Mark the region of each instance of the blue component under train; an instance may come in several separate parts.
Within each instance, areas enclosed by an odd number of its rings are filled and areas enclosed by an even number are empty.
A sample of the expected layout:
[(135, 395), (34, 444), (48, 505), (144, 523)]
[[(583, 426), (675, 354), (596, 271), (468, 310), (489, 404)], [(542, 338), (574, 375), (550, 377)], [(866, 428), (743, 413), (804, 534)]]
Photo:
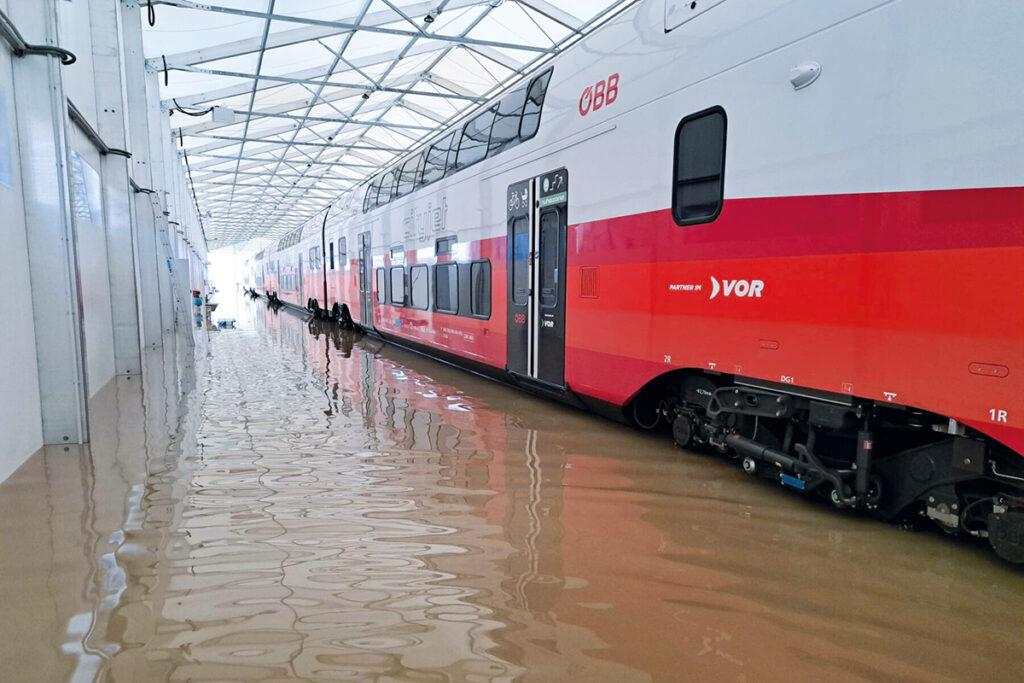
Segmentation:
[(805, 490), (806, 485), (805, 481), (793, 476), (784, 473), (780, 473), (780, 482), (785, 485), (801, 490)]

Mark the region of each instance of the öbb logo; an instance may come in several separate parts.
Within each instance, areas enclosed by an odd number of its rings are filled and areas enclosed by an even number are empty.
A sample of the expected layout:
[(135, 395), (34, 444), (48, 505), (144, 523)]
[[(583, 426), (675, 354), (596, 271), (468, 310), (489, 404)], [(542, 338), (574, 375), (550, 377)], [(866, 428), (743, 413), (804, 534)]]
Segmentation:
[(581, 116), (585, 116), (592, 111), (596, 111), (615, 102), (618, 96), (619, 74), (615, 73), (592, 86), (588, 86), (581, 95), (579, 103), (579, 112)]
[(724, 280), (720, 282), (713, 276), (711, 277), (712, 289), (710, 299), (716, 298), (721, 292), (724, 297), (732, 296), (750, 298), (761, 298), (765, 283), (761, 280)]

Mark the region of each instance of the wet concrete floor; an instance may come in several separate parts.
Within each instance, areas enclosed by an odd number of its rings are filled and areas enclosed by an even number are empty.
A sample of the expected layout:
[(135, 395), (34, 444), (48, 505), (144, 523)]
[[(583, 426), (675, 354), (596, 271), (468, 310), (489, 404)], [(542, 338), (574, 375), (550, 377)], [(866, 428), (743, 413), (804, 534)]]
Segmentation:
[(1024, 670), (1024, 577), (988, 552), (932, 533), (913, 533), (832, 510), (752, 479), (724, 460), (677, 450), (668, 441), (529, 396), (368, 338), (326, 330), (251, 302), (242, 329), (210, 333), (196, 355), (152, 352), (144, 379), (118, 378), (91, 402), (92, 445), (50, 449), (36, 455), (0, 487), (0, 681), (785, 681), (908, 680), (1020, 681)]

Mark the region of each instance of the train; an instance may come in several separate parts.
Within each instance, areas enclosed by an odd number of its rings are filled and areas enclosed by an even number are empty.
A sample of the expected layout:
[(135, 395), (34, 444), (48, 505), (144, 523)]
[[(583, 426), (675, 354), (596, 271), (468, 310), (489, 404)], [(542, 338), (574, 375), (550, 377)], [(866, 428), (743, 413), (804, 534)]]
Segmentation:
[(640, 0), (379, 173), (341, 202), (248, 260), (245, 287), (272, 302), (342, 322), (465, 369), (647, 429), (665, 431), (680, 447), (726, 453), (751, 475), (877, 518), (935, 524), (952, 535), (982, 538), (1009, 563), (1024, 563), (1024, 100), (1017, 87), (1024, 75), (1024, 3), (1000, 0), (979, 7), (945, 0), (767, 0), (759, 2)]

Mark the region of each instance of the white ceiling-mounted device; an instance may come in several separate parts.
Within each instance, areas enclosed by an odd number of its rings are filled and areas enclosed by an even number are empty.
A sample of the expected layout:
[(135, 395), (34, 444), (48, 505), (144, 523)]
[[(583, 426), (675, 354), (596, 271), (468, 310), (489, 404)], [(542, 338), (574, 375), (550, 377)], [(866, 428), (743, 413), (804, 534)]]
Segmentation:
[(822, 68), (819, 62), (813, 61), (807, 61), (799, 64), (791, 69), (790, 74), (790, 82), (795, 90), (800, 90), (810, 85), (816, 81), (820, 75)]
[(234, 111), (226, 107), (218, 106), (213, 106), (211, 114), (212, 120), (216, 122), (231, 123), (235, 122), (235, 116)]

